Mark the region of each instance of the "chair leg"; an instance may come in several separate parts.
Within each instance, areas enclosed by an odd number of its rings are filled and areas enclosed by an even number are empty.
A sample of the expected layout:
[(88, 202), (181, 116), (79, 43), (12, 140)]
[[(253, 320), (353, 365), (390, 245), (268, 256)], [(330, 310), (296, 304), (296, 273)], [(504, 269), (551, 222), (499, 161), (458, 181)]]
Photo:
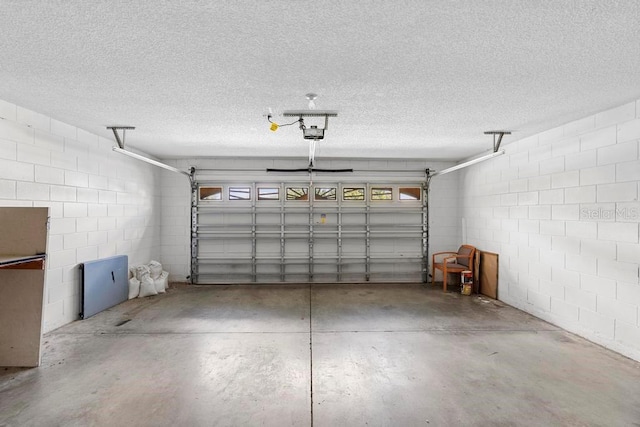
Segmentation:
[(446, 269), (444, 269), (443, 272), (443, 292), (447, 292), (447, 277), (448, 275)]
[(432, 270), (431, 283), (432, 287), (435, 281), (435, 266), (433, 262), (432, 263)]

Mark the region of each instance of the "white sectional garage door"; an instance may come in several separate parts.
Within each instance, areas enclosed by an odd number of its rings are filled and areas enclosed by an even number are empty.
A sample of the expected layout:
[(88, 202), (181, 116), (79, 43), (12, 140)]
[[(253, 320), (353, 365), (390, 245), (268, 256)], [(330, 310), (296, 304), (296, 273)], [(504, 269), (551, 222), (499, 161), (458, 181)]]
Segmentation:
[(424, 281), (426, 277), (426, 248), (428, 243), (427, 210), (423, 183), (415, 181), (389, 183), (379, 182), (330, 181), (326, 178), (315, 182), (291, 180), (275, 182), (256, 181), (248, 183), (236, 178), (194, 181), (192, 197), (192, 248), (191, 281), (196, 284), (275, 282), (359, 282)]

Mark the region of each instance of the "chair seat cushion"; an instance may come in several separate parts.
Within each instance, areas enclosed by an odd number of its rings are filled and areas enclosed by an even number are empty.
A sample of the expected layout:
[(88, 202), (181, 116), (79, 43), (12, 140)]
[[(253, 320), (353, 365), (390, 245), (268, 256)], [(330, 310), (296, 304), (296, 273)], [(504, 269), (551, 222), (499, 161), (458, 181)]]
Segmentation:
[[(446, 263), (446, 266), (447, 270), (453, 270), (457, 269), (462, 270), (468, 270), (469, 268), (468, 266), (460, 264), (454, 263)], [(439, 269), (443, 269), (443, 267), (444, 263), (435, 263), (435, 267)]]

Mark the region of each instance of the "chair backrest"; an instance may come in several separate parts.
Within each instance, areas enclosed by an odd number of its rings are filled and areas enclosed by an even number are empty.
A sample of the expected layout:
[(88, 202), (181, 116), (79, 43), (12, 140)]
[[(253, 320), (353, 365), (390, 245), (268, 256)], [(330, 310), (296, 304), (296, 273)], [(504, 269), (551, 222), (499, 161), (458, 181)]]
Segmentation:
[(468, 245), (461, 245), (457, 253), (459, 256), (463, 256), (465, 258), (459, 258), (455, 261), (459, 264), (470, 268), (473, 255), (475, 252), (475, 247)]

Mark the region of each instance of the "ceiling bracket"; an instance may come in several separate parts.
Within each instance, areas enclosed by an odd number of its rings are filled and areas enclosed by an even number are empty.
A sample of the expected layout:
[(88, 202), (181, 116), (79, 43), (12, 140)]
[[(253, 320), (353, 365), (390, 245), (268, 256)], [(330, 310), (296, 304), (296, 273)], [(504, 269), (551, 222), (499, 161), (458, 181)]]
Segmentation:
[[(512, 133), (509, 131), (485, 131), (484, 134), (489, 135), (493, 135), (493, 152), (496, 153), (500, 148), (501, 142), (504, 135), (509, 135)], [(497, 142), (496, 140), (496, 136), (498, 137)]]
[[(108, 126), (107, 129), (111, 129), (113, 132), (117, 143), (120, 149), (124, 149), (125, 138), (126, 130), (133, 130), (136, 128), (132, 126)], [(118, 130), (122, 130), (122, 140), (120, 137), (118, 133)]]

